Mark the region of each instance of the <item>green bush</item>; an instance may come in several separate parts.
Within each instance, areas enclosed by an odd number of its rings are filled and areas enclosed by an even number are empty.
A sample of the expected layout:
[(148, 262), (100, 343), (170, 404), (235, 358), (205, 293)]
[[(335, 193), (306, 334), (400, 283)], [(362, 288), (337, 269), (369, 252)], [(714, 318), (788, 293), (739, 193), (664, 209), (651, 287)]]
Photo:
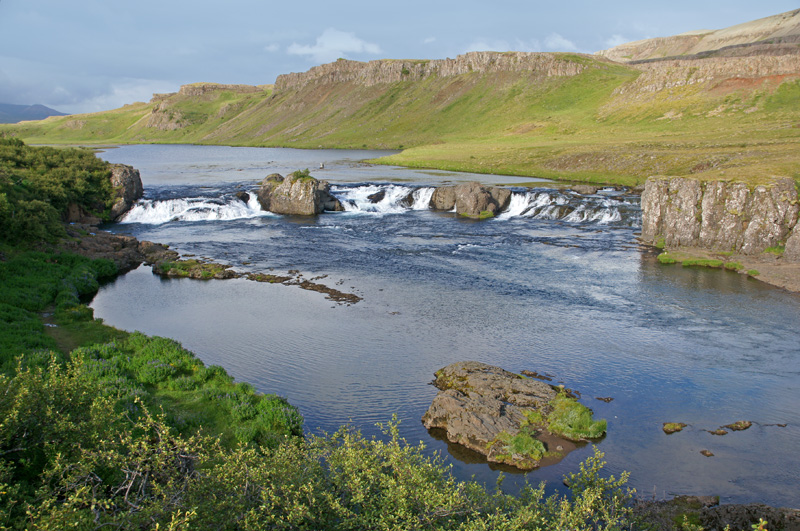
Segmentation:
[(575, 400), (564, 395), (560, 395), (550, 403), (553, 409), (548, 418), (550, 432), (571, 440), (593, 439), (601, 437), (605, 433), (607, 426), (606, 420), (595, 421), (592, 417), (592, 411)]
[(107, 218), (114, 195), (110, 180), (110, 165), (96, 157), (91, 151), (82, 149), (59, 149), (47, 147), (29, 147), (16, 138), (0, 137), (0, 241), (17, 244), (39, 241), (52, 241), (65, 235), (61, 219), (69, 204), (73, 203), (101, 217)]

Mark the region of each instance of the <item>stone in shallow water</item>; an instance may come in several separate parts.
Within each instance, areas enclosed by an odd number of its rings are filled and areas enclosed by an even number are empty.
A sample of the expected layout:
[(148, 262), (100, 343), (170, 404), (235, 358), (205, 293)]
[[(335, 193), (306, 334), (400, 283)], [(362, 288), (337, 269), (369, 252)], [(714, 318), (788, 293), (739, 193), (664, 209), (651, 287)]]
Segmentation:
[(427, 429), (442, 429), (446, 434), (447, 440), (483, 454), (490, 463), (501, 463), (524, 469), (531, 469), (539, 466), (544, 457), (553, 457), (558, 447), (571, 449), (575, 446), (547, 431), (547, 417), (553, 410), (553, 402), (559, 395), (558, 389), (542, 381), (523, 377), (500, 368), (477, 362), (469, 361), (452, 364), (436, 372), (434, 384), (440, 391), (423, 417), (423, 423)]

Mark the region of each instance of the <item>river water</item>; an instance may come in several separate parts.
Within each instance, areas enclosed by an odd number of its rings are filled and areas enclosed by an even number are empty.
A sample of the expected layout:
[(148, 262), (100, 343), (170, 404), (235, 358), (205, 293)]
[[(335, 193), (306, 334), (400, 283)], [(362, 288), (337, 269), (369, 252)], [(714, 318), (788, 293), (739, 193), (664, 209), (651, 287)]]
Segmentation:
[[(233, 265), (236, 270), (285, 274), (289, 269), (364, 299), (355, 305), (335, 304), (319, 293), (240, 279), (220, 281), (163, 280), (144, 266), (103, 287), (92, 303), (96, 315), (115, 327), (175, 338), (208, 364), (223, 365), (236, 379), (288, 398), (304, 415), (307, 432), (332, 431), (348, 421), (370, 435), (381, 435), (375, 424), (398, 414), (403, 437), (444, 455), (458, 477), (494, 484), (499, 471), (431, 436), (419, 421), (437, 391), (430, 383), (436, 370), (454, 361), (477, 360), (518, 372), (526, 369), (547, 375), (582, 394), (582, 402), (608, 421), (608, 435), (598, 443), (613, 474), (628, 470), (639, 495), (661, 498), (679, 494), (719, 494), (723, 503), (760, 502), (778, 506), (800, 506), (800, 332), (800, 297), (734, 273), (658, 264), (652, 251), (640, 246), (636, 238), (641, 222), (638, 196), (608, 189), (586, 197), (527, 178), (415, 170), (358, 163), (389, 152), (303, 150), (193, 146), (125, 146), (105, 151), (100, 157), (140, 168), (146, 196), (122, 222), (106, 229), (172, 245), (178, 251)], [(235, 198), (236, 191), (254, 192), (263, 176), (306, 168), (329, 182), (348, 210), (308, 219), (273, 215)], [(510, 186), (515, 193), (508, 212), (480, 223), (426, 208), (433, 185), (469, 180)], [(562, 462), (527, 474), (507, 474), (505, 488), (546, 480), (554, 488), (592, 452), (591, 444), (569, 454)], [(720, 436), (707, 432), (739, 420), (753, 421), (751, 429)], [(667, 436), (660, 428), (665, 421), (688, 423), (685, 431)], [(380, 203), (367, 197), (384, 191)], [(412, 194), (411, 207), (400, 201)]]

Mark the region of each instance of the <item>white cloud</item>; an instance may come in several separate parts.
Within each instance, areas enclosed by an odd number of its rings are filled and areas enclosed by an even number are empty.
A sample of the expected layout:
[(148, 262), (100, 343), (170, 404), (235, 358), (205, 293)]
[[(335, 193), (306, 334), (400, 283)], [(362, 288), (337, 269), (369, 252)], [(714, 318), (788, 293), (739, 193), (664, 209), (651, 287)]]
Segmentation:
[(518, 39), (513, 42), (502, 40), (489, 40), (481, 39), (471, 43), (461, 52), (464, 53), (475, 51), (494, 51), (498, 52), (513, 51), (532, 52), (541, 50), (541, 45), (537, 40), (523, 41)]
[(278, 44), (271, 44), (264, 47), (265, 51), (273, 53), (278, 51), (280, 47), (279, 46)]
[(287, 54), (294, 55), (308, 56), (318, 63), (325, 63), (334, 61), (338, 58), (345, 57), (349, 54), (367, 54), (376, 55), (382, 53), (380, 46), (365, 41), (359, 38), (353, 33), (340, 31), (333, 28), (327, 28), (316, 40), (316, 45), (301, 45), (293, 42), (287, 49)]
[(551, 33), (544, 41), (546, 47), (551, 50), (563, 52), (578, 51), (578, 47), (571, 41), (556, 33)]
[[(149, 101), (154, 93), (174, 92), (179, 88), (173, 84), (166, 81), (133, 79), (122, 79), (114, 82), (103, 91), (99, 93), (71, 104), (63, 104), (56, 106), (57, 110), (73, 114), (95, 112), (122, 107), (123, 105), (139, 101)], [(57, 87), (53, 90), (64, 100), (73, 99), (77, 99), (69, 89), (62, 87)]]
[(427, 37), (429, 38), (425, 38), (423, 41), (424, 44), (430, 44), (436, 41), (437, 40), (436, 37)]
[(619, 34), (614, 34), (609, 38), (604, 41), (604, 43), (607, 48), (612, 48), (631, 41), (623, 36)]

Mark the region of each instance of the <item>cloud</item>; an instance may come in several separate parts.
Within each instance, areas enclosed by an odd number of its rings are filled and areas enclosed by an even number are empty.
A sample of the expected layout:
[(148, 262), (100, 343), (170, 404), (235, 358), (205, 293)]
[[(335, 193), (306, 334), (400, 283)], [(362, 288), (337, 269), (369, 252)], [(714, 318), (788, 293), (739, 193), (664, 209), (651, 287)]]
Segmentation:
[(631, 41), (627, 38), (619, 34), (614, 34), (609, 38), (604, 41), (604, 43), (607, 48), (612, 48)]
[(544, 41), (546, 47), (551, 50), (564, 52), (567, 51), (578, 51), (578, 47), (571, 41), (556, 33), (551, 33)]
[(430, 44), (436, 41), (437, 40), (436, 37), (428, 37), (423, 40), (423, 44)]
[(149, 101), (154, 93), (161, 93), (177, 91), (178, 87), (173, 83), (158, 80), (132, 79), (116, 79), (106, 87), (100, 90), (91, 97), (80, 97), (72, 93), (70, 89), (60, 87), (56, 88), (62, 95), (64, 100), (74, 100), (73, 104), (60, 104), (57, 110), (69, 113), (82, 113), (95, 112), (122, 107), (124, 105), (139, 101)]
[(265, 51), (273, 53), (279, 51), (279, 45), (274, 43), (264, 47)]
[(489, 40), (481, 39), (471, 43), (461, 52), (464, 53), (475, 51), (494, 51), (498, 52), (513, 51), (532, 52), (541, 50), (541, 46), (538, 40), (523, 41), (518, 39), (513, 42), (502, 40)]
[(291, 44), (287, 49), (287, 54), (294, 55), (307, 56), (319, 63), (331, 62), (341, 57), (347, 57), (347, 54), (367, 54), (376, 55), (382, 53), (380, 46), (365, 41), (359, 38), (353, 33), (340, 31), (333, 28), (327, 28), (316, 40), (316, 44), (312, 45)]

